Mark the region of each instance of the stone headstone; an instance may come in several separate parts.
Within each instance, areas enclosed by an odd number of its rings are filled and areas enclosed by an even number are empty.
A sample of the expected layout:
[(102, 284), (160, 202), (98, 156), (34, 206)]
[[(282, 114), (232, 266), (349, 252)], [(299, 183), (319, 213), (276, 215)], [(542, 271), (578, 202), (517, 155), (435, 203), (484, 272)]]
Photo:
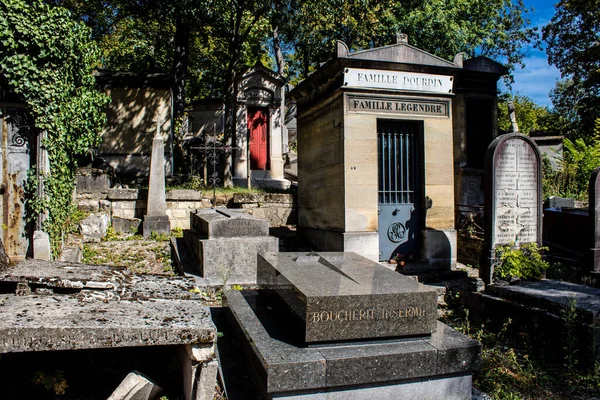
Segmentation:
[(399, 274), (355, 253), (346, 252), (342, 253), (259, 253), (257, 283), (276, 292), (289, 306), (292, 311), (305, 323), (305, 341), (309, 343), (424, 335), (429, 335), (436, 330), (437, 318), (437, 292), (404, 275)]
[(600, 176), (600, 166), (593, 171), (593, 172), (590, 178), (588, 189), (589, 212), (589, 216), (591, 220), (593, 235), (592, 241), (591, 242), (592, 246), (591, 250), (592, 254), (592, 272), (595, 273), (600, 274)]
[(164, 143), (160, 131), (160, 122), (157, 128), (157, 132), (153, 140), (150, 170), (149, 184), (147, 206), (147, 212), (144, 218), (143, 227), (143, 233), (144, 237), (149, 237), (153, 231), (158, 234), (170, 234), (170, 222), (166, 212), (166, 193), (164, 151)]
[(555, 196), (551, 196), (549, 197), (548, 198), (548, 208), (574, 208), (575, 206), (575, 199), (573, 198), (566, 198)]
[(483, 257), (480, 274), (485, 283), (491, 283), (493, 274), (493, 267), (492, 263), (494, 248), (499, 245), (518, 245), (534, 242), (541, 244), (542, 231), (541, 170), (540, 153), (534, 141), (527, 136), (517, 133), (511, 133), (496, 138), (489, 146), (486, 154), (485, 177), (486, 186), (484, 215), (485, 221), (485, 239)]

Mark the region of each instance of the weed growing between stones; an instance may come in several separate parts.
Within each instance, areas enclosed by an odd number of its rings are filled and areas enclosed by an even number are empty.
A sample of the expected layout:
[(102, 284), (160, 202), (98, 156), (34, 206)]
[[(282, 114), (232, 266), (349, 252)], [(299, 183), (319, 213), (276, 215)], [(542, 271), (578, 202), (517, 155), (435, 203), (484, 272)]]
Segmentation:
[(541, 279), (545, 270), (549, 268), (549, 263), (542, 259), (541, 252), (548, 249), (544, 247), (539, 247), (535, 242), (523, 244), (517, 247), (515, 244), (509, 245), (498, 245), (494, 250), (494, 278), (505, 279), (515, 277), (521, 279)]

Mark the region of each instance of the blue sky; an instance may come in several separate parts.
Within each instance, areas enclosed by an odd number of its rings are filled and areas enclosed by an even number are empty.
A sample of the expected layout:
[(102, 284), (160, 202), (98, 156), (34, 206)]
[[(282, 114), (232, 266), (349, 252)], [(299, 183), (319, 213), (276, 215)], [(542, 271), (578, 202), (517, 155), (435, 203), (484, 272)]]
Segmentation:
[[(515, 82), (512, 88), (512, 93), (518, 93), (529, 97), (539, 104), (543, 105), (552, 106), (548, 93), (554, 87), (555, 83), (560, 77), (560, 72), (553, 66), (548, 65), (546, 52), (531, 48), (528, 52), (527, 56), (524, 61), (526, 67), (521, 69), (517, 67), (514, 73)], [(524, 0), (525, 5), (528, 9), (533, 7), (535, 11), (529, 15), (533, 27), (536, 26), (540, 29), (550, 21), (555, 11), (554, 4), (559, 0)], [(501, 90), (506, 91), (505, 85), (501, 85)]]

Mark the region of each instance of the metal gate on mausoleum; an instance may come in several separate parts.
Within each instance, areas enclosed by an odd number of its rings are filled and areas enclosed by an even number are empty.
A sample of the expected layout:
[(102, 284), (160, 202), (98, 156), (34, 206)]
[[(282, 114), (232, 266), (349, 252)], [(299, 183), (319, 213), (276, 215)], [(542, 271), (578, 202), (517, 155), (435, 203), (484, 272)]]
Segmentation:
[(420, 229), (419, 202), (419, 183), (420, 179), (419, 162), (419, 134), (422, 129), (422, 123), (413, 121), (378, 120), (377, 126), (378, 148), (378, 217), (380, 252), (380, 260), (388, 260), (399, 253), (405, 256), (411, 256), (418, 253), (419, 248), (418, 237)]

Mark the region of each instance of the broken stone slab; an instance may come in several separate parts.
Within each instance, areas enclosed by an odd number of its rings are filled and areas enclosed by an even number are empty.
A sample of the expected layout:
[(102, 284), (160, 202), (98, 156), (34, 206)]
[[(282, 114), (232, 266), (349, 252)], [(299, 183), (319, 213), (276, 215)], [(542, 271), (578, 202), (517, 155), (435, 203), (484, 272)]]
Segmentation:
[(154, 400), (163, 389), (137, 371), (130, 372), (107, 400)]
[(0, 271), (0, 281), (9, 282), (14, 282), (25, 281), (32, 284), (55, 288), (62, 288), (81, 289), (85, 288), (96, 289), (116, 289), (116, 279), (111, 279), (113, 270), (119, 271), (123, 268), (118, 268), (100, 265), (89, 265), (70, 262), (46, 262), (38, 260), (26, 260), (16, 264), (5, 270)]
[(215, 391), (218, 367), (218, 363), (216, 359), (216, 346), (212, 346), (184, 345), (180, 352), (181, 364), (183, 373), (184, 391), (184, 398), (187, 400), (211, 400), (215, 398)]
[(107, 231), (109, 224), (109, 219), (108, 214), (104, 213), (99, 213), (95, 214), (92, 214), (83, 220), (79, 224), (79, 228), (80, 232), (83, 237), (84, 242), (100, 242), (102, 238), (106, 236)]
[[(144, 300), (156, 298), (186, 300), (209, 300), (205, 292), (211, 292), (207, 280), (201, 278), (189, 277), (135, 274), (126, 268), (102, 265), (91, 265), (66, 262), (43, 262), (36, 260), (26, 260), (4, 271), (0, 270), (0, 281), (9, 282), (15, 284), (22, 281), (26, 282), (37, 287), (51, 288), (64, 288), (81, 290), (80, 301), (95, 301)], [(112, 292), (111, 294), (103, 293), (92, 294), (92, 291)]]
[(0, 353), (39, 351), (72, 350), (125, 347), (176, 345), (203, 345), (212, 346), (216, 339), (216, 329), (212, 321), (208, 307), (197, 301), (185, 301), (160, 299), (149, 301), (140, 301), (98, 302), (88, 303), (79, 301), (75, 296), (39, 296), (34, 294), (28, 296), (0, 295), (0, 314), (4, 315), (0, 321)]

